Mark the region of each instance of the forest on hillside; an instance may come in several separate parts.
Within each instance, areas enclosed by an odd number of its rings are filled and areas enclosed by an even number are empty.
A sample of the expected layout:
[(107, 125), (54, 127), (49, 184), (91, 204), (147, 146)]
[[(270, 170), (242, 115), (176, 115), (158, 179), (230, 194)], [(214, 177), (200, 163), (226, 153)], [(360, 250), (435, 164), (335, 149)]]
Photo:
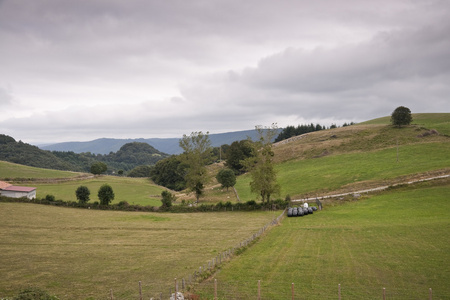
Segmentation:
[(97, 162), (103, 162), (108, 166), (107, 173), (111, 175), (120, 171), (127, 172), (138, 166), (145, 165), (153, 165), (160, 160), (169, 156), (168, 154), (158, 151), (153, 147), (146, 143), (135, 142), (126, 144), (121, 147), (119, 151), (103, 155), (102, 154), (84, 153), (79, 154), (69, 151), (52, 151), (42, 150), (35, 146), (18, 141), (11, 137), (0, 133), (0, 160), (30, 166), (51, 169), (84, 172), (90, 172), (91, 165)]

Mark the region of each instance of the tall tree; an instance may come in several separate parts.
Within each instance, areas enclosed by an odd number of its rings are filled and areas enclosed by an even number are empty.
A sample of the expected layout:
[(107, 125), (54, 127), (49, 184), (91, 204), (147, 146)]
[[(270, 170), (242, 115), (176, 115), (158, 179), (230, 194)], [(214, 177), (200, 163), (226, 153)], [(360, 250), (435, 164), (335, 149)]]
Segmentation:
[(90, 199), (90, 191), (88, 187), (82, 185), (78, 187), (75, 193), (76, 193), (76, 197), (79, 201), (81, 203), (85, 203), (89, 201)]
[(276, 173), (273, 166), (273, 159), (274, 153), (272, 150), (272, 141), (278, 132), (277, 124), (272, 124), (272, 127), (267, 127), (257, 126), (256, 128), (259, 138), (255, 144), (256, 156), (245, 159), (245, 165), (250, 172), (251, 178), (250, 187), (252, 192), (260, 195), (263, 201), (270, 201), (270, 197), (275, 194), (280, 194), (280, 186), (277, 182)]
[(109, 204), (115, 197), (115, 195), (111, 186), (107, 184), (103, 184), (99, 189), (98, 193), (98, 197), (102, 205), (109, 205)]
[(412, 121), (412, 117), (411, 112), (409, 108), (402, 106), (400, 106), (395, 109), (391, 115), (391, 121), (392, 125), (400, 127), (400, 126), (405, 125), (409, 125)]
[(184, 152), (180, 156), (182, 160), (188, 167), (185, 176), (186, 184), (189, 189), (195, 193), (197, 202), (198, 203), (200, 196), (203, 195), (204, 187), (207, 180), (206, 173), (207, 175), (206, 164), (210, 158), (211, 148), (211, 143), (209, 137), (209, 131), (204, 134), (201, 132), (192, 132), (190, 136), (184, 135), (182, 139), (180, 139), (179, 144)]

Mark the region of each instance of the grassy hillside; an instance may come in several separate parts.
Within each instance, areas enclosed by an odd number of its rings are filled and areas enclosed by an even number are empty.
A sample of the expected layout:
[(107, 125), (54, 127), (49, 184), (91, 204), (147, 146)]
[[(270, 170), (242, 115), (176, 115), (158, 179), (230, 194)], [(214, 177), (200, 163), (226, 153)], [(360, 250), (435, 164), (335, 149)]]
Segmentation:
[[(272, 230), (249, 250), (225, 266), (214, 276), (218, 281), (220, 299), (250, 299), (255, 297), (257, 281), (261, 279), (262, 299), (291, 299), (291, 283), (295, 284), (296, 299), (337, 299), (337, 286), (341, 283), (343, 299), (381, 299), (382, 287), (386, 287), (388, 299), (428, 299), (428, 288), (433, 288), (433, 299), (450, 299), (450, 279), (449, 264), (450, 260), (449, 227), (450, 203), (447, 198), (450, 193), (450, 179), (435, 183), (427, 183), (412, 187), (396, 189), (392, 191), (342, 205), (327, 207), (322, 211), (306, 217), (284, 219), (281, 225)], [(198, 293), (212, 297), (212, 280), (197, 289)]]
[[(430, 129), (435, 129), (443, 134), (450, 135), (450, 113), (416, 113), (412, 115), (413, 119), (412, 124), (416, 125)], [(390, 117), (383, 117), (375, 119), (360, 123), (360, 125), (385, 125), (390, 124)]]
[[(280, 197), (284, 198), (288, 193), (291, 197), (309, 197), (338, 191), (347, 192), (388, 184), (397, 183), (413, 177), (431, 176), (438, 174), (450, 172), (450, 137), (440, 134), (430, 134), (429, 130), (420, 126), (413, 126), (398, 128), (387, 125), (367, 125), (363, 124), (310, 133), (299, 139), (288, 142), (281, 142), (274, 145), (276, 168), (278, 172), (278, 179), (282, 189)], [(238, 178), (236, 187), (242, 200), (254, 199), (256, 195), (250, 193), (249, 183), (251, 179), (247, 174)], [(450, 123), (444, 122), (442, 116), (450, 116), (450, 114), (440, 114), (434, 118), (428, 115), (429, 124), (446, 124), (450, 129)]]
[(46, 169), (21, 165), (4, 161), (0, 161), (0, 180), (20, 178), (27, 179), (41, 179), (72, 178), (83, 176), (83, 173)]
[(113, 288), (115, 299), (138, 299), (138, 281), (142, 281), (145, 299), (159, 296), (159, 292), (163, 292), (166, 300), (175, 277), (179, 278), (193, 272), (223, 251), (248, 238), (280, 213), (278, 212), (183, 214), (168, 214), (100, 211), (63, 208), (20, 203), (0, 203), (0, 272), (2, 279), (0, 283), (0, 298), (13, 296), (24, 287), (37, 286), (62, 299), (106, 299)]
[(101, 185), (106, 183), (112, 186), (115, 196), (113, 203), (117, 203), (121, 201), (126, 201), (131, 204), (161, 206), (160, 195), (164, 188), (153, 184), (152, 182), (144, 178), (134, 178), (111, 176), (97, 176), (95, 177), (91, 174), (63, 171), (37, 168), (0, 161), (0, 180), (11, 180), (17, 184), (21, 185), (37, 187), (37, 198), (43, 198), (49, 194), (54, 195), (58, 200), (71, 201), (77, 201), (75, 194), (76, 189), (81, 185), (87, 186), (91, 192), (90, 199), (91, 202), (98, 201), (97, 192)]
[(121, 201), (126, 201), (130, 204), (138, 204), (144, 206), (161, 206), (160, 196), (164, 188), (153, 184), (147, 178), (134, 178), (110, 176), (101, 176), (85, 180), (73, 181), (69, 181), (56, 184), (54, 183), (33, 183), (33, 186), (37, 187), (37, 197), (44, 197), (48, 194), (52, 194), (58, 199), (66, 201), (77, 201), (75, 194), (76, 189), (81, 185), (87, 186), (91, 192), (90, 198), (90, 202), (99, 201), (97, 195), (100, 186), (106, 183), (110, 185), (114, 191), (115, 197), (112, 203), (117, 203)]

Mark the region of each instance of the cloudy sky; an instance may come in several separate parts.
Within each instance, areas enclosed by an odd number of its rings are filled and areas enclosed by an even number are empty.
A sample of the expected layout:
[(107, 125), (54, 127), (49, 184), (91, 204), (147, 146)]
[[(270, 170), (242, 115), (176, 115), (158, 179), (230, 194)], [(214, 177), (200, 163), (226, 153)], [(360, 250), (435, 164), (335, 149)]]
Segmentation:
[(0, 132), (31, 144), (70, 141), (85, 141), (103, 137), (124, 138), (180, 137), (193, 131), (216, 133), (251, 129), (258, 125), (277, 123), (280, 127), (314, 122), (325, 125), (357, 122), (388, 115), (399, 105), (408, 106), (412, 112), (450, 112), (450, 0), (382, 0), (372, 1), (350, 0), (188, 0), (82, 0), (0, 0)]

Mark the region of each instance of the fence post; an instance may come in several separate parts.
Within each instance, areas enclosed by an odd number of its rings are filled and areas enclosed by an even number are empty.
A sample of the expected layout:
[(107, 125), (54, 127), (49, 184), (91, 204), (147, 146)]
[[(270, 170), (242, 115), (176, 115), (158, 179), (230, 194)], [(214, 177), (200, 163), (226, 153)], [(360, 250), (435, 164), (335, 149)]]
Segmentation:
[(177, 299), (178, 289), (177, 278), (174, 279), (175, 283), (175, 295), (174, 299)]
[(429, 300), (432, 300), (432, 288), (429, 288)]
[(110, 299), (113, 300), (114, 300), (113, 291), (114, 290), (110, 289)]
[(260, 285), (260, 280), (258, 280), (258, 287), (257, 296), (257, 300), (261, 300), (261, 296)]
[(386, 300), (386, 290), (387, 289), (383, 288), (383, 300)]
[(293, 282), (291, 286), (292, 300), (294, 300), (294, 284)]
[(217, 279), (215, 279), (214, 282), (214, 300), (217, 300)]
[(341, 300), (341, 286), (342, 285), (338, 284), (338, 300)]
[(139, 294), (140, 300), (143, 300), (142, 291), (142, 285), (140, 280), (139, 283)]

